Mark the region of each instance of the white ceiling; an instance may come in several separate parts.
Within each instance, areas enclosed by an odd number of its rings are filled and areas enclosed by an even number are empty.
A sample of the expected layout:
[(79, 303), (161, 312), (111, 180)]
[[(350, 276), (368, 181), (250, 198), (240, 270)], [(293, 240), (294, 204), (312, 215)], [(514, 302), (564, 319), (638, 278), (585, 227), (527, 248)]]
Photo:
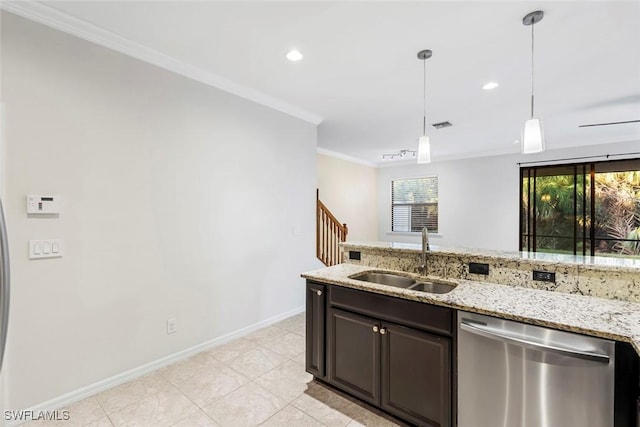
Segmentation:
[[(422, 129), (422, 62), (415, 56), (420, 49), (433, 49), (433, 56), (427, 63), (427, 123), (449, 120), (455, 126), (440, 130), (430, 129), (433, 160), (517, 152), (521, 128), (529, 114), (531, 31), (521, 23), (524, 15), (535, 10), (544, 10), (545, 18), (535, 26), (536, 53), (536, 115), (544, 118), (547, 150), (638, 140), (640, 149), (640, 123), (578, 129), (579, 124), (640, 119), (640, 1), (523, 1), (499, 2), (469, 1), (379, 2), (351, 1), (325, 2), (167, 1), (119, 2), (73, 1), (69, 2), (45, 2), (47, 6), (163, 54), (184, 64), (248, 93), (260, 94), (264, 100), (314, 122), (320, 119), (318, 147), (368, 162), (382, 163), (380, 155), (404, 149), (415, 149)], [(285, 59), (285, 53), (294, 46), (304, 54), (304, 59), (294, 64)], [(501, 85), (493, 91), (482, 91), (481, 86), (492, 79)]]

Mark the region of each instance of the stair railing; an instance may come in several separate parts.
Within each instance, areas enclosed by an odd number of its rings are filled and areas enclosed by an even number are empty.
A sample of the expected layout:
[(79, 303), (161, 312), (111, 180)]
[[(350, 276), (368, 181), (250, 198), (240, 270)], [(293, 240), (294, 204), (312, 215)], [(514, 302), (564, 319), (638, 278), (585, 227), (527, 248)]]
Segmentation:
[(319, 200), (319, 191), (317, 191), (317, 196), (316, 247), (316, 254), (318, 259), (328, 266), (332, 266), (342, 262), (342, 249), (338, 243), (346, 241), (348, 232), (348, 228), (346, 224), (340, 223), (325, 205)]

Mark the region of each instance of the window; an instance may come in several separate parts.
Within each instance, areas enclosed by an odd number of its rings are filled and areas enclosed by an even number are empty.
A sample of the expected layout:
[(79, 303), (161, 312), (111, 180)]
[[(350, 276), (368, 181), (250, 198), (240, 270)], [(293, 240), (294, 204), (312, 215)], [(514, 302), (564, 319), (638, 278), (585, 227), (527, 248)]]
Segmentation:
[(600, 255), (630, 257), (640, 257), (640, 159), (549, 166), (521, 167), (520, 250), (590, 255)]
[(438, 233), (438, 177), (426, 177), (422, 178), (396, 180), (392, 180), (392, 231), (397, 232), (420, 232), (424, 226), (431, 232)]

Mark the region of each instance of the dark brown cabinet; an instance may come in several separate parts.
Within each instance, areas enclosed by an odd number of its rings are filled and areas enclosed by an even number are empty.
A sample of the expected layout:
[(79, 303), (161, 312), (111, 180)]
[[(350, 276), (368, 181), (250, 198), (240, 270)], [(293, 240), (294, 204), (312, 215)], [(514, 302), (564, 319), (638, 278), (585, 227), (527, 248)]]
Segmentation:
[(305, 357), (306, 371), (318, 378), (322, 379), (326, 379), (326, 369), (325, 362), (326, 358), (325, 343), (326, 338), (325, 329), (326, 321), (325, 317), (326, 309), (326, 286), (324, 285), (311, 282), (307, 282), (306, 291), (306, 352)]
[(380, 347), (379, 322), (367, 317), (332, 308), (329, 311), (329, 356), (329, 382), (376, 406), (379, 402), (380, 364)]
[(451, 339), (405, 327), (382, 323), (380, 331), (385, 333), (381, 335), (381, 404), (382, 408), (415, 424), (434, 426), (451, 426), (450, 414), (451, 402)]
[[(326, 377), (318, 377), (360, 399), (416, 425), (435, 427), (449, 427), (453, 425), (452, 391), (453, 377), (452, 367), (453, 341), (453, 310), (446, 308), (326, 284)], [(316, 352), (317, 347), (311, 347), (307, 336), (307, 361), (311, 352)], [(307, 295), (307, 303), (313, 302)], [(315, 314), (317, 308), (311, 307)]]

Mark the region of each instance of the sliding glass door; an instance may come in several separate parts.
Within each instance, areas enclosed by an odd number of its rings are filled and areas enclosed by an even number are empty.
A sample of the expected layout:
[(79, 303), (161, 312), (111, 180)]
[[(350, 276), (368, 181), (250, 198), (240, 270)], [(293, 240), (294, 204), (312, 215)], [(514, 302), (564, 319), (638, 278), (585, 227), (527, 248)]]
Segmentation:
[(520, 250), (590, 255), (627, 256), (640, 256), (640, 159), (546, 166), (522, 167), (520, 171)]

